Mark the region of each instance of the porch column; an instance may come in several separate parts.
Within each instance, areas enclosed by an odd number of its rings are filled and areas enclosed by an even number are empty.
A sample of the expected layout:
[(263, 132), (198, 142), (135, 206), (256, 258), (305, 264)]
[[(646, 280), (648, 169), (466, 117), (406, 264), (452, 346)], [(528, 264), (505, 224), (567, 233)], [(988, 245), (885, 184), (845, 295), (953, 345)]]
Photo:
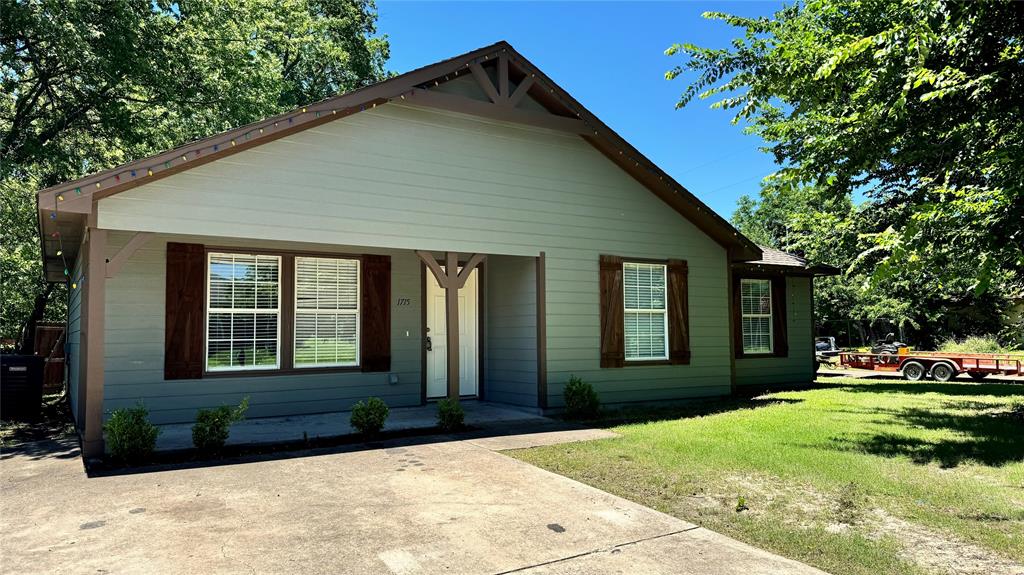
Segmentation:
[(81, 359), (85, 364), (80, 366), (80, 374), (84, 374), (84, 382), (80, 382), (79, 407), (82, 418), (83, 455), (86, 459), (103, 455), (104, 447), (102, 427), (103, 411), (105, 356), (104, 348), (105, 330), (105, 304), (107, 231), (95, 228), (95, 211), (90, 215), (85, 258), (87, 263), (84, 280), (81, 287), (84, 291), (82, 304), (84, 311), (82, 315)]
[(431, 271), (438, 283), (445, 291), (447, 342), (447, 395), (449, 399), (458, 399), (460, 386), (459, 339), (459, 319), (458, 292), (467, 283), (470, 273), (487, 257), (481, 254), (473, 254), (460, 271), (458, 267), (458, 252), (445, 252), (445, 269), (441, 268), (434, 256), (430, 252), (418, 251), (416, 253)]

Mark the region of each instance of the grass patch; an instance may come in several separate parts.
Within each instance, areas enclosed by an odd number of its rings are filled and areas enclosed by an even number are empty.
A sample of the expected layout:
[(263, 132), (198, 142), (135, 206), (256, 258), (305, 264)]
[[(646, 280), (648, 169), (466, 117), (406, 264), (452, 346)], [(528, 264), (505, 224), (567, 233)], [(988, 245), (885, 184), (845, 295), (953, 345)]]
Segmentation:
[(1024, 557), (1024, 422), (1017, 411), (1024, 398), (1024, 386), (1008, 384), (923, 383), (842, 379), (823, 382), (814, 389), (782, 392), (681, 408), (621, 412), (605, 423), (623, 436), (617, 439), (535, 448), (510, 453), (515, 457), (764, 548), (836, 573), (1016, 572), (1012, 558)]

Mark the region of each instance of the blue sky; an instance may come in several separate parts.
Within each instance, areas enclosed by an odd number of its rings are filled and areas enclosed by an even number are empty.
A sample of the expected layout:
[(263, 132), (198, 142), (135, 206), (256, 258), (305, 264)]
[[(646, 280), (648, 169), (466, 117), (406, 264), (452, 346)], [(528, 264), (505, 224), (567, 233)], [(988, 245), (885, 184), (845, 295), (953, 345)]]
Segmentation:
[(674, 42), (690, 42), (707, 47), (725, 47), (738, 32), (724, 23), (702, 19), (701, 12), (712, 10), (750, 16), (773, 13), (783, 2), (445, 2), (378, 0), (378, 31), (389, 36), (391, 47), (390, 71), (403, 72), (504, 39), (616, 131), (725, 218), (731, 217), (737, 199), (744, 194), (757, 195), (760, 179), (776, 169), (771, 157), (759, 151), (760, 139), (742, 133), (740, 125), (732, 125), (730, 112), (709, 109), (710, 101), (697, 101), (678, 111), (673, 108), (686, 84), (682, 79), (666, 81), (663, 74), (681, 59), (665, 57), (664, 50)]

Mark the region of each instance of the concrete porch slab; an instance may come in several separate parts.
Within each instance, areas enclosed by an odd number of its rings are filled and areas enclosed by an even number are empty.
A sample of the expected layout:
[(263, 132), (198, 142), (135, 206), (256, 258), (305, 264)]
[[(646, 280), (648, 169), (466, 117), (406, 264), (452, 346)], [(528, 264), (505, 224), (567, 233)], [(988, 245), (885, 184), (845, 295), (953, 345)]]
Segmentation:
[[(349, 424), (351, 411), (297, 416), (247, 419), (232, 425), (227, 445), (270, 444), (340, 436), (356, 433)], [(527, 409), (479, 401), (462, 401), (466, 424), (471, 427), (482, 428), (519, 422), (536, 425), (555, 422)], [(427, 429), (437, 426), (437, 406), (433, 402), (423, 406), (396, 408), (391, 408), (384, 431)], [(158, 451), (180, 450), (192, 448), (191, 423), (161, 425), (156, 447)]]

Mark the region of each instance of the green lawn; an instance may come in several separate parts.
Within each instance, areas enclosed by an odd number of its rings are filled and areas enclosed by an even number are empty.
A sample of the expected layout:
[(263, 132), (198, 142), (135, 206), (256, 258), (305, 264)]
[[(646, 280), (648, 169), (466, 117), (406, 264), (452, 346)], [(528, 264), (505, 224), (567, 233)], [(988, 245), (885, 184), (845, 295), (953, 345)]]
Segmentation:
[(624, 412), (613, 415), (626, 423), (611, 426), (622, 438), (509, 452), (515, 457), (777, 553), (837, 573), (1016, 573), (1024, 555), (1024, 386), (1008, 384), (920, 383), (834, 379), (821, 381), (815, 389), (773, 393), (751, 398), (669, 410)]

